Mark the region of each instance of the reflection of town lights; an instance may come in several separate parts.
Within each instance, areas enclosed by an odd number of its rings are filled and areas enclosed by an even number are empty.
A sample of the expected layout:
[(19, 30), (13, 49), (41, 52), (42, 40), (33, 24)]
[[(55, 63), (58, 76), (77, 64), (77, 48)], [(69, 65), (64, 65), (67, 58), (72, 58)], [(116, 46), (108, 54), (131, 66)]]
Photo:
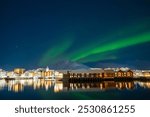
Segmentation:
[(48, 89), (48, 85), (45, 85), (46, 92)]
[(118, 88), (118, 84), (116, 84), (116, 88)]
[(125, 82), (125, 87), (128, 88), (127, 84)]
[(62, 82), (56, 82), (56, 83), (54, 87), (54, 92), (61, 92), (59, 91), (63, 90), (63, 86)]
[(82, 86), (82, 89), (85, 89), (84, 83)]
[(103, 85), (101, 83), (100, 85), (100, 89), (103, 89)]

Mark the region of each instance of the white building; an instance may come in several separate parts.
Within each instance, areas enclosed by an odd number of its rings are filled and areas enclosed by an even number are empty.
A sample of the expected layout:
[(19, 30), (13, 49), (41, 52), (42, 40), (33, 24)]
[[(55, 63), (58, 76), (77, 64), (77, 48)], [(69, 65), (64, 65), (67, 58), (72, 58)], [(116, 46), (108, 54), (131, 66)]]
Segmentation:
[(7, 76), (7, 72), (3, 70), (0, 70), (0, 78), (6, 78)]
[(139, 77), (143, 77), (143, 75), (142, 70), (134, 70), (133, 73), (133, 77), (138, 78)]
[(60, 71), (56, 71), (55, 70), (54, 75), (56, 79), (59, 78), (63, 78), (63, 73), (59, 72)]

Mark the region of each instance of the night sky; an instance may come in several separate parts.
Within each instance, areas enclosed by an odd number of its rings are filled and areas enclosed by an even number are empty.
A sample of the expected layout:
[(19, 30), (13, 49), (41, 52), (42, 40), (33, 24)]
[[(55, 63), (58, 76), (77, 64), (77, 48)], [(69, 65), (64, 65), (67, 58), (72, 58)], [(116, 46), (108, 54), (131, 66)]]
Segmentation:
[(40, 67), (44, 67), (62, 60), (67, 60), (82, 63), (89, 66), (93, 66), (100, 67), (101, 64), (123, 65), (145, 69), (150, 67), (150, 1), (149, 0), (0, 0), (0, 5), (0, 68), (7, 69), (18, 67), (23, 67), (28, 69), (33, 68)]

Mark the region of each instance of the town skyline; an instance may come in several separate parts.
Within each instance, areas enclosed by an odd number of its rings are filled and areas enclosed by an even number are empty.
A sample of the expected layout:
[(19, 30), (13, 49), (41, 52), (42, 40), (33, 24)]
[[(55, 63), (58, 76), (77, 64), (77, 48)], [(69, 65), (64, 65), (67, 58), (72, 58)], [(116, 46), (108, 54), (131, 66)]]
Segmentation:
[(0, 78), (9, 78), (7, 79), (16, 78), (20, 79), (23, 78), (23, 79), (30, 78), (36, 78), (36, 79), (40, 78), (44, 78), (53, 79), (53, 80), (59, 78), (57, 79), (72, 78), (87, 78), (91, 79), (92, 78), (113, 78), (117, 77), (124, 78), (143, 78), (150, 78), (150, 70), (145, 70), (131, 69), (127, 67), (115, 68), (99, 68), (81, 69), (72, 70), (70, 69), (65, 70), (63, 69), (57, 70), (51, 69), (47, 66), (46, 68), (39, 68), (35, 69), (27, 70), (23, 68), (14, 68), (14, 69), (10, 71), (5, 71), (7, 70), (0, 69)]

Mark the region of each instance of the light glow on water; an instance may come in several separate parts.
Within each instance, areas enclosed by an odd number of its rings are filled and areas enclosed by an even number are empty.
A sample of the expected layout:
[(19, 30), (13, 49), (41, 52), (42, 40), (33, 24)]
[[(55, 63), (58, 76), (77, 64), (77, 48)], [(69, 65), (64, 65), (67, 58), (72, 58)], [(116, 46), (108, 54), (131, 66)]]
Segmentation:
[[(126, 94), (130, 95), (132, 97), (126, 97), (127, 99), (130, 98), (134, 98), (134, 93), (138, 93), (139, 89), (142, 90), (144, 91), (142, 92), (149, 91), (150, 91), (150, 82), (132, 82), (134, 81), (129, 82), (125, 82), (119, 81), (121, 82), (110, 81), (98, 82), (92, 83), (86, 82), (88, 83), (79, 83), (81, 82), (75, 83), (69, 83), (60, 81), (56, 81), (41, 79), (36, 80), (30, 79), (27, 79), (23, 80), (0, 80), (0, 99), (6, 98), (7, 99), (124, 99)], [(25, 97), (29, 95), (33, 95), (30, 97)], [(14, 97), (15, 94), (18, 97)], [(142, 99), (144, 97), (138, 97)], [(36, 97), (37, 95), (40, 97)], [(97, 96), (95, 94), (96, 92)], [(109, 96), (111, 97), (106, 97)], [(149, 97), (150, 99), (150, 96), (148, 96)], [(133, 92), (133, 96), (132, 94)]]

